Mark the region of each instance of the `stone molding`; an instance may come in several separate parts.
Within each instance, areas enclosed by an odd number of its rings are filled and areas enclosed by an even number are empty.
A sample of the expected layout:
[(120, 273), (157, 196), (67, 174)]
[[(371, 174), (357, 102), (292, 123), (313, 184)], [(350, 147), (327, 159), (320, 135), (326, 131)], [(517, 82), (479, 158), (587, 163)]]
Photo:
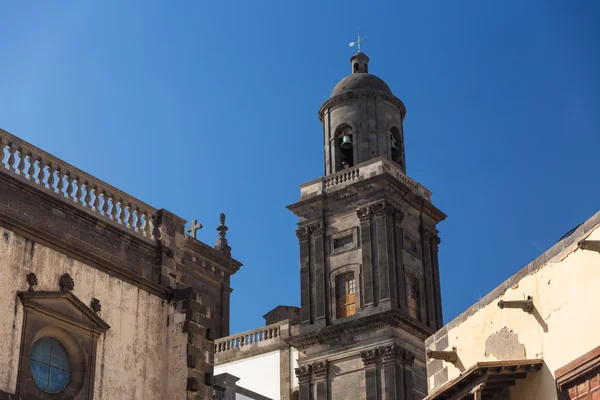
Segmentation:
[(327, 361), (322, 361), (312, 364), (312, 369), (316, 379), (320, 379), (325, 378), (327, 377), (328, 369), (328, 365)]
[(322, 236), (324, 233), (324, 223), (321, 221), (314, 223), (309, 226), (310, 232), (312, 234), (316, 236)]
[(361, 351), (360, 355), (361, 357), (365, 367), (371, 366), (376, 364), (374, 363), (376, 363), (380, 353), (379, 348), (374, 348), (376, 349), (373, 349)]
[(375, 203), (371, 205), (371, 209), (373, 213), (376, 217), (393, 216), (394, 216), (397, 210), (397, 209), (388, 202), (384, 201), (380, 201), (382, 202)]
[(406, 114), (406, 107), (402, 101), (391, 93), (370, 89), (356, 89), (341, 93), (332, 97), (322, 105), (318, 113), (320, 121), (323, 122), (324, 114), (329, 110), (335, 108), (355, 99), (362, 96), (368, 96), (379, 97), (388, 101), (398, 108), (398, 109), (403, 119)]
[(379, 353), (381, 354), (382, 362), (387, 362), (398, 361), (404, 364), (412, 365), (414, 362), (415, 354), (410, 351), (399, 346), (394, 344), (386, 346), (379, 347)]
[(305, 226), (297, 229), (296, 232), (297, 238), (298, 238), (300, 242), (305, 241), (307, 240), (310, 232), (308, 227), (306, 226)]
[(308, 383), (310, 380), (312, 372), (312, 366), (310, 365), (304, 365), (306, 366), (302, 366), (295, 368), (295, 373), (298, 379), (299, 383)]

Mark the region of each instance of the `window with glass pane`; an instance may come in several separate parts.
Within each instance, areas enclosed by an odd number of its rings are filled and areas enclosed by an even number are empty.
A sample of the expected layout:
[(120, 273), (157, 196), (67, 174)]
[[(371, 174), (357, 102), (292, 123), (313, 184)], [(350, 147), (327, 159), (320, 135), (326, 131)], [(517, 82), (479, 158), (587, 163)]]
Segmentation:
[(408, 290), (407, 289), (408, 306), (408, 310), (410, 315), (414, 318), (418, 320), (420, 319), (419, 312), (419, 287), (417, 279), (413, 277), (409, 276), (407, 280)]
[(348, 274), (339, 275), (336, 280), (337, 308), (337, 317), (340, 318), (355, 314), (356, 310), (356, 287), (353, 273), (346, 273)]
[(57, 341), (51, 338), (42, 338), (33, 345), (30, 355), (30, 369), (36, 384), (42, 391), (50, 393), (57, 393), (63, 390), (67, 385), (70, 379), (71, 371), (70, 361), (67, 353), (63, 346)]

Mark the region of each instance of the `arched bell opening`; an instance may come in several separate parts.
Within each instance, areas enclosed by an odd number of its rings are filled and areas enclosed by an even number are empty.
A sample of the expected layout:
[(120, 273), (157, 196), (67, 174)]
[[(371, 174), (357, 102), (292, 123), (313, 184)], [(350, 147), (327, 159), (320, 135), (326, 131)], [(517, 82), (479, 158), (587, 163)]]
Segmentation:
[(342, 125), (337, 129), (335, 137), (336, 161), (336, 165), (335, 172), (336, 172), (353, 167), (355, 163), (354, 154), (354, 140), (352, 127), (348, 125)]
[(390, 138), (390, 152), (392, 161), (396, 163), (401, 167), (404, 172), (406, 171), (405, 165), (404, 152), (404, 148), (403, 137), (400, 131), (397, 127), (392, 127), (389, 132)]

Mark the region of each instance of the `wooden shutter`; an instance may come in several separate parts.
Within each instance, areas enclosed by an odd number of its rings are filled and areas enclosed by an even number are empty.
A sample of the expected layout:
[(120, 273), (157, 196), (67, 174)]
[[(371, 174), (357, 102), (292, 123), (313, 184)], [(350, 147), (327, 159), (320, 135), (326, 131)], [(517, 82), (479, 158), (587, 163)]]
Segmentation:
[(598, 369), (589, 373), (571, 383), (565, 387), (566, 398), (569, 400), (600, 400), (600, 378), (599, 374), (600, 370)]
[(337, 276), (336, 285), (337, 318), (343, 318), (355, 314), (356, 310), (356, 285), (353, 273)]

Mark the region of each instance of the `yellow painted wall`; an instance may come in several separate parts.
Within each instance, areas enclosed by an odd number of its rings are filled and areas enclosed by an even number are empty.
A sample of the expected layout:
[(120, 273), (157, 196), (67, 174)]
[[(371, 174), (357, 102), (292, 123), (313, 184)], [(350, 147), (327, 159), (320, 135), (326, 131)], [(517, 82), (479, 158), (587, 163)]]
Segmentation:
[[(522, 279), (503, 294), (456, 326), (448, 329), (448, 351), (455, 346), (459, 357), (458, 367), (446, 362), (449, 381), (477, 362), (503, 360), (509, 358), (516, 358), (516, 354), (506, 357), (486, 353), (486, 342), (490, 336), (506, 327), (518, 336), (518, 340), (524, 347), (523, 359), (544, 358), (542, 371), (530, 374), (526, 380), (520, 381), (511, 390), (511, 399), (552, 400), (557, 398), (555, 386), (554, 371), (600, 345), (600, 320), (597, 309), (600, 302), (600, 253), (594, 251), (577, 249), (576, 241), (536, 271)], [(497, 304), (499, 300), (524, 300), (528, 295), (533, 297), (535, 310), (531, 315), (519, 309), (500, 309)], [(580, 239), (600, 240), (600, 230), (597, 225), (590, 233)], [(431, 376), (429, 380), (430, 394), (434, 384)]]

